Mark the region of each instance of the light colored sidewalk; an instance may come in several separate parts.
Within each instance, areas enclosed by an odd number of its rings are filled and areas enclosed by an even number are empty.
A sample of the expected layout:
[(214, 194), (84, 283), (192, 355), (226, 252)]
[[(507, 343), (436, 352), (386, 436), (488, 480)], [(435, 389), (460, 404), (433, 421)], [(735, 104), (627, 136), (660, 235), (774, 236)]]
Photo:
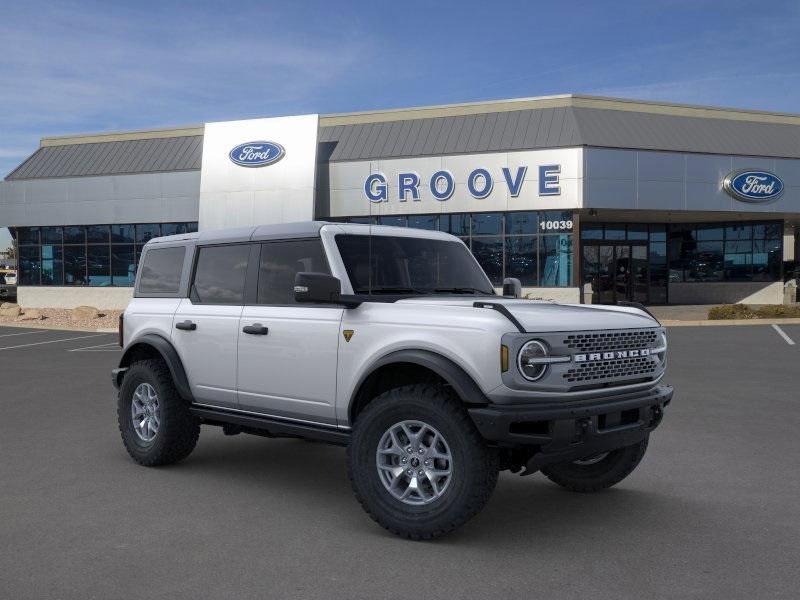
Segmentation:
[(707, 320), (708, 316), (708, 311), (715, 305), (673, 305), (669, 306), (647, 306), (648, 310), (660, 320), (679, 321), (694, 321)]

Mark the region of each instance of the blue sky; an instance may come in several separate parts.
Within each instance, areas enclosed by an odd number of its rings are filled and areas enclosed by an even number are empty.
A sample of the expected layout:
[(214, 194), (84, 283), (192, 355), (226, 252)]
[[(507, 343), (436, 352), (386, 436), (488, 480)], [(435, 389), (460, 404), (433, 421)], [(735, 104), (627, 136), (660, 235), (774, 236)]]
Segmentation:
[(50, 2), (0, 0), (0, 175), (6, 174), (37, 148), (40, 136), (196, 124), (209, 121), (317, 112), (325, 113), (565, 93), (583, 93), (795, 112), (800, 112), (800, 3), (684, 0), (597, 2), (473, 2), (258, 2)]

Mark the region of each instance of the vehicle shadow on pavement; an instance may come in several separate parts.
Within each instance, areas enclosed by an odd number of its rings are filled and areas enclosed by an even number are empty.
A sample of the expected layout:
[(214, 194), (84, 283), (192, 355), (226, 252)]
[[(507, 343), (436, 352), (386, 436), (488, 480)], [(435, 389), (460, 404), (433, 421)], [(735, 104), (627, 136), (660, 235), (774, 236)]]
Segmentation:
[[(648, 536), (657, 534), (662, 527), (674, 529), (675, 500), (660, 493), (637, 489), (632, 479), (616, 488), (593, 494), (575, 494), (562, 489), (537, 474), (525, 477), (503, 472), (493, 497), (486, 508), (465, 527), (450, 534), (438, 543), (466, 543), (507, 548), (516, 541), (528, 547), (532, 542), (559, 545), (569, 544), (596, 534), (624, 540), (626, 531), (636, 526), (638, 535)], [(183, 476), (215, 481), (232, 493), (242, 492), (252, 497), (264, 497), (277, 493), (293, 505), (325, 513), (345, 528), (358, 528), (359, 532), (395, 538), (372, 523), (358, 506), (347, 480), (345, 450), (323, 444), (291, 439), (268, 439), (240, 436), (235, 438), (211, 437), (205, 429), (195, 453), (184, 462), (169, 470), (181, 470)]]

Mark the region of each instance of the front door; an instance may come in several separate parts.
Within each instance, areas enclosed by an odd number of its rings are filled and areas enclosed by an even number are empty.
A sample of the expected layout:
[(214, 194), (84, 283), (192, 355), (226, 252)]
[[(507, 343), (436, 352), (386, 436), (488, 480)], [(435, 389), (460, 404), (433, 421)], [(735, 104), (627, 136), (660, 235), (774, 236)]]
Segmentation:
[(336, 425), (335, 407), (338, 348), (343, 307), (330, 305), (297, 304), (294, 300), (294, 281), (297, 271), (330, 273), (319, 238), (306, 240), (291, 240), (266, 242), (261, 245), (258, 278), (257, 304), (244, 307), (239, 324), (238, 359), (238, 401), (241, 409), (267, 415)]
[(647, 247), (643, 244), (604, 242), (596, 243), (584, 242), (582, 267), (583, 283), (591, 283), (593, 294), (593, 303), (602, 304), (614, 304), (622, 300), (646, 303), (648, 299), (648, 264)]

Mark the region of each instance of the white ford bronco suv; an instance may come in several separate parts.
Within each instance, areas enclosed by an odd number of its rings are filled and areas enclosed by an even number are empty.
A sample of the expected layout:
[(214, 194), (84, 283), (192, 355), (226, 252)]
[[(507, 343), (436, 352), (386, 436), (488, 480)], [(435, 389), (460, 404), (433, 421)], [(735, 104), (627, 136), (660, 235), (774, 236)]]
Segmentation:
[(672, 388), (662, 384), (667, 343), (664, 328), (646, 311), (630, 306), (567, 305), (518, 299), (520, 282), (508, 279), (501, 297), (462, 241), (446, 233), (380, 226), (308, 222), (186, 234), (153, 239), (144, 246), (132, 300), (120, 320), (121, 362), (111, 377), (118, 390), (118, 421), (124, 444), (134, 461), (147, 466), (170, 464), (187, 457), (196, 445), (201, 425), (221, 426), (224, 433), (306, 438), (346, 446), (348, 471), (356, 497), (375, 521), (395, 534), (414, 539), (434, 538), (458, 527), (482, 509), (492, 493), (501, 470), (530, 474), (537, 471), (571, 491), (592, 492), (617, 484), (637, 467), (672, 395)]

